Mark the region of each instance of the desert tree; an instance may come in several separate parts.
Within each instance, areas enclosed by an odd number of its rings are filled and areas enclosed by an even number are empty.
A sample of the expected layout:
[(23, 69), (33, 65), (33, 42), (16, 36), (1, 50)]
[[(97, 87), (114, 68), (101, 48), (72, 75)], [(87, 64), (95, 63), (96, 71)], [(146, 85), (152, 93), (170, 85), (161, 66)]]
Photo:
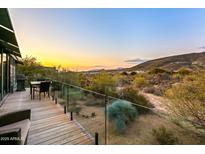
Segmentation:
[(176, 117), (191, 122), (194, 126), (199, 127), (205, 128), (205, 73), (199, 73), (192, 75), (188, 76), (181, 82), (169, 89), (165, 92), (166, 96), (170, 99), (169, 103), (167, 103), (167, 107), (169, 112)]

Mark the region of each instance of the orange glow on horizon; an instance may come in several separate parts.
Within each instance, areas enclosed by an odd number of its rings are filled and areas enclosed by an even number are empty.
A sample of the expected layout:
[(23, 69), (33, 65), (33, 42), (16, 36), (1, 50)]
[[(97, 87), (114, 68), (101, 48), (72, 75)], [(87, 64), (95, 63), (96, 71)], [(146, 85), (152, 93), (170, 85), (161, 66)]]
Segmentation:
[[(132, 65), (120, 61), (116, 59), (115, 62), (113, 59), (115, 58), (110, 57), (110, 59), (106, 58), (98, 58), (82, 57), (82, 56), (78, 58), (79, 57), (73, 58), (74, 57), (69, 58), (61, 56), (53, 56), (54, 55), (47, 52), (31, 52), (34, 54), (30, 55), (24, 54), (23, 53), (23, 57), (25, 57), (24, 55), (31, 56), (35, 57), (39, 63), (40, 62), (43, 66), (53, 67), (57, 67), (60, 66), (63, 68), (65, 68), (74, 71), (83, 71), (99, 69), (115, 69), (120, 68), (131, 67)], [(47, 57), (46, 55), (47, 53)], [(49, 55), (53, 55), (51, 56)]]
[(97, 65), (90, 63), (89, 65), (88, 63), (86, 64), (79, 63), (77, 64), (76, 62), (72, 63), (71, 62), (69, 63), (62, 63), (62, 61), (55, 60), (55, 62), (53, 61), (41, 61), (41, 64), (44, 66), (54, 67), (61, 66), (63, 68), (64, 68), (75, 71), (85, 71), (89, 70), (102, 69), (115, 69), (125, 67), (130, 67), (132, 66), (128, 64), (124, 65), (108, 65), (110, 64), (102, 65)]
[[(41, 46), (34, 46), (36, 47), (29, 51), (29, 55), (27, 51), (28, 51), (27, 48), (22, 48), (21, 52), (23, 57), (30, 56), (36, 57), (38, 62), (40, 62), (43, 66), (56, 67), (60, 66), (67, 69), (75, 71), (82, 71), (98, 69), (113, 69), (120, 68), (131, 67), (131, 65), (124, 62), (119, 59), (112, 56), (108, 57), (97, 57), (79, 54), (84, 52), (78, 51), (66, 53), (65, 51), (63, 52), (58, 52), (53, 50), (55, 49), (49, 49), (51, 50), (45, 49), (43, 51)], [(28, 45), (25, 43), (24, 41), (24, 45)]]

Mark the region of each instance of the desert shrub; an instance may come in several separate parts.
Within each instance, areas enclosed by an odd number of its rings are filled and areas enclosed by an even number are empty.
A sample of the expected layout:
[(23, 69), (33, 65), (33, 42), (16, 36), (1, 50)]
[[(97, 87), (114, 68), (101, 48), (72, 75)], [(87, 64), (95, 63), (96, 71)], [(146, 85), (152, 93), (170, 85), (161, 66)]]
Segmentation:
[(86, 97), (85, 105), (88, 106), (102, 106), (106, 105), (104, 104), (105, 100), (106, 99), (98, 96), (93, 95), (95, 94), (88, 94)]
[(90, 106), (94, 105), (95, 107), (96, 103), (95, 98), (92, 94), (87, 94), (86, 97), (85, 105)]
[(159, 74), (153, 75), (149, 77), (149, 80), (150, 84), (155, 84), (156, 85), (169, 83), (171, 80), (171, 75), (167, 73), (161, 73)]
[(178, 144), (179, 142), (178, 138), (174, 136), (174, 134), (170, 131), (169, 131), (163, 126), (159, 127), (161, 128), (156, 129), (152, 129), (152, 134), (156, 139), (160, 145), (171, 145)]
[(128, 76), (121, 76), (121, 78), (119, 78), (117, 83), (118, 87), (121, 87), (128, 86), (132, 83), (132, 79)]
[(196, 73), (198, 74), (188, 76), (184, 78), (182, 82), (178, 84), (167, 90), (166, 90), (165, 94), (170, 100), (169, 104), (167, 106), (170, 112), (173, 115), (177, 118), (182, 119), (189, 121), (195, 126), (204, 128), (205, 126), (205, 103), (204, 105), (205, 99), (205, 73), (199, 73), (201, 74)]
[(183, 76), (177, 73), (174, 73), (172, 76), (172, 82), (180, 82), (183, 78)]
[(148, 85), (148, 81), (144, 78), (146, 77), (140, 76), (136, 76), (133, 82), (132, 81), (133, 85), (137, 88), (141, 88), (144, 87)]
[(107, 106), (107, 110), (109, 121), (114, 123), (115, 131), (116, 129), (117, 133), (123, 133), (126, 129), (127, 125), (132, 121), (134, 121), (138, 114), (137, 110), (132, 105), (130, 102), (123, 100), (117, 100), (112, 103), (112, 104)]
[(171, 78), (170, 74), (166, 73), (163, 73), (159, 75), (158, 76), (161, 81), (170, 81), (171, 79)]
[(150, 72), (149, 70), (149, 74), (155, 74), (166, 73), (170, 74), (170, 72), (164, 69), (160, 68), (156, 68), (152, 69)]
[(80, 106), (76, 105), (72, 105), (68, 110), (69, 112), (73, 112), (77, 114), (79, 114), (82, 108)]
[(90, 84), (90, 80), (89, 75), (84, 74), (80, 74), (80, 78), (79, 76), (80, 80), (79, 78), (80, 82), (80, 86), (84, 88), (87, 88)]
[(84, 93), (83, 92), (79, 90), (74, 88), (70, 88), (69, 91), (69, 95), (71, 103), (74, 102), (81, 100), (84, 100), (85, 98)]
[(125, 76), (120, 75), (119, 73), (114, 73), (116, 74), (112, 75), (112, 80), (114, 81), (114, 85), (115, 87), (122, 86), (125, 78), (126, 79), (128, 78)]
[(159, 88), (153, 87), (154, 86), (151, 87), (147, 87), (142, 90), (146, 93), (149, 93), (153, 94), (157, 96), (162, 96), (163, 95), (163, 91)]
[(187, 75), (191, 74), (191, 70), (184, 68), (182, 68), (178, 70), (177, 73), (181, 75)]
[[(143, 95), (139, 94), (139, 92), (131, 87), (129, 87), (122, 90), (121, 98), (129, 101), (137, 105), (141, 105), (147, 107), (153, 107), (149, 102)], [(138, 111), (140, 112), (138, 113), (145, 113), (149, 112), (149, 110), (145, 108), (138, 106), (136, 106)]]
[(106, 72), (100, 72), (100, 73), (96, 75), (94, 79), (93, 79), (91, 84), (89, 88), (90, 89), (94, 91), (95, 91), (106, 94), (107, 95), (114, 95), (116, 91), (116, 82), (115, 77), (114, 79), (111, 75)]
[(131, 72), (130, 75), (136, 75), (138, 73), (134, 72)]
[(128, 74), (128, 73), (124, 71), (124, 72), (121, 73), (121, 75), (123, 75), (127, 76)]

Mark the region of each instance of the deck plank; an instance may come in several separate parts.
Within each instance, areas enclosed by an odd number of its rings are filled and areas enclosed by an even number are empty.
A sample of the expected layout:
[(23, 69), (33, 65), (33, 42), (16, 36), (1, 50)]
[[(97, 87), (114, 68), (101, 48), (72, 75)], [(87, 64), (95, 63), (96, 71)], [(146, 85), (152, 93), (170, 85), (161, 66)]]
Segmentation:
[(49, 133), (47, 133), (41, 134), (41, 139), (40, 139), (37, 137), (36, 137), (29, 141), (36, 144), (40, 144), (41, 142), (45, 142), (58, 137), (59, 136), (64, 135), (74, 130), (72, 130), (73, 125), (72, 127), (67, 127), (61, 128), (61, 129), (60, 133), (56, 133), (56, 131), (52, 131)]
[(62, 108), (58, 105), (57, 105), (48, 98), (43, 98), (42, 96), (42, 100), (37, 100), (39, 99), (32, 100), (30, 99), (30, 95), (28, 90), (21, 92), (16, 92), (14, 93), (9, 95), (4, 103), (1, 107), (0, 110), (0, 114), (4, 114), (10, 112), (23, 109), (31, 109), (31, 126), (28, 137), (28, 144), (34, 145), (35, 144), (93, 144), (93, 142), (88, 135), (84, 132), (82, 130), (76, 123), (76, 121), (71, 121), (69, 120), (69, 116), (63, 113), (63, 108)]

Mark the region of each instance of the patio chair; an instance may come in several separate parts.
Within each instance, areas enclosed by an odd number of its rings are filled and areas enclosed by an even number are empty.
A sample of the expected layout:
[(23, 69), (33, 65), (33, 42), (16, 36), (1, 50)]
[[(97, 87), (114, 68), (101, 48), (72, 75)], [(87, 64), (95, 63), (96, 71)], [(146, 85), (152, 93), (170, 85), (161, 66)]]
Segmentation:
[(43, 81), (42, 83), (41, 81), (39, 88), (35, 88), (34, 91), (34, 92), (38, 92), (39, 94), (39, 100), (41, 100), (41, 93), (44, 93), (44, 99), (45, 97), (46, 92), (48, 94), (48, 98), (50, 96), (49, 91), (51, 82), (49, 81)]
[(27, 144), (27, 140), (31, 122), (30, 121), (31, 111), (29, 108), (28, 110), (14, 111), (16, 112), (7, 113), (3, 115), (0, 116), (0, 145), (16, 145)]

